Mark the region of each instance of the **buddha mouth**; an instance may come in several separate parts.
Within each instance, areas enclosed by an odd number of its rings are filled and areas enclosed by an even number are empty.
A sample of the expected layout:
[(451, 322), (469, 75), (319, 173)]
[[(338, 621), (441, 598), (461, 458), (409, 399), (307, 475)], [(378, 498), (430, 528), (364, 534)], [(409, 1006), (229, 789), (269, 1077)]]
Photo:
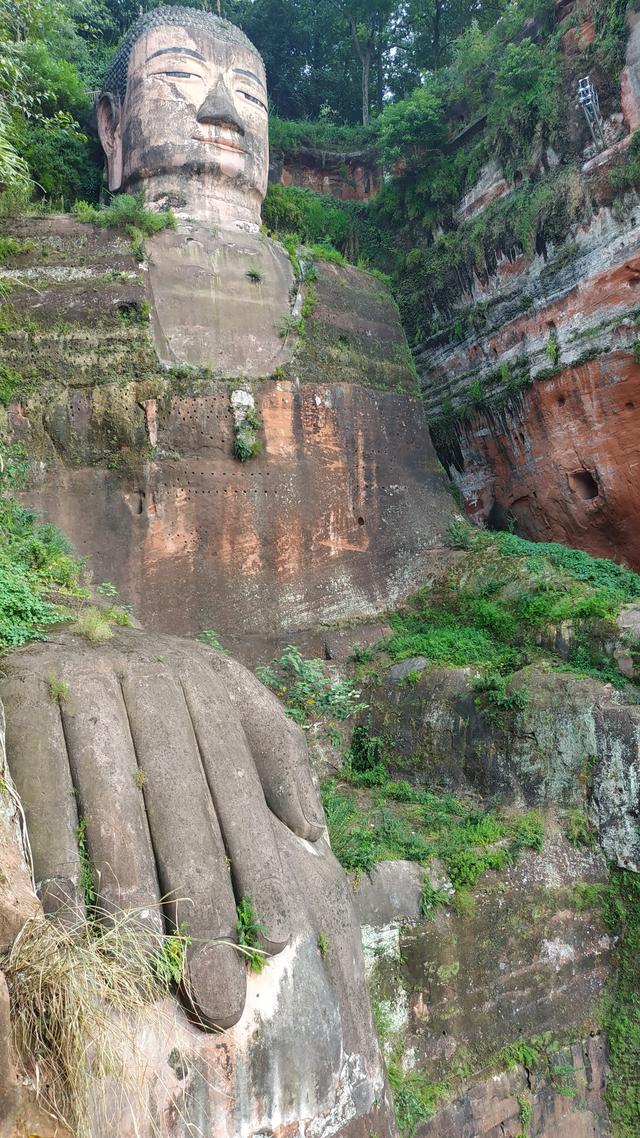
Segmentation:
[(192, 135), (192, 139), (203, 143), (209, 145), (246, 155), (248, 153), (247, 149), (232, 139), (227, 137), (222, 137), (214, 133), (208, 134), (197, 132)]

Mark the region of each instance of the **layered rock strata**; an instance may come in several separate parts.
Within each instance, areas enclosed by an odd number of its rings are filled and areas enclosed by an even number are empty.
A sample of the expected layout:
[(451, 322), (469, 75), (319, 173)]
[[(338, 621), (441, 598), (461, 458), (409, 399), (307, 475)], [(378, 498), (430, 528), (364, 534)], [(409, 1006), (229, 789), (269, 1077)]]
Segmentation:
[[(555, 178), (564, 187), (554, 206), (559, 215), (558, 228), (552, 215), (546, 217), (533, 249), (527, 251), (500, 231), (499, 219), (495, 218), (496, 248), (485, 273), (470, 272), (446, 316), (434, 310), (432, 315), (440, 329), (416, 348), (416, 358), (436, 447), (471, 517), (501, 528), (512, 523), (524, 537), (561, 542), (640, 567), (640, 548), (635, 521), (640, 504), (635, 452), (640, 429), (638, 319), (640, 313), (636, 294), (640, 271), (640, 214), (637, 193), (618, 187), (619, 170), (627, 164), (632, 135), (638, 124), (638, 58), (640, 50), (640, 22), (630, 14), (626, 64), (621, 77), (621, 113), (610, 115), (603, 124), (607, 149), (595, 155), (593, 145), (580, 154), (557, 154), (548, 148), (526, 192), (535, 192), (535, 177), (546, 177), (552, 197)], [(490, 163), (460, 205), (459, 221), (477, 219), (490, 204), (517, 191), (496, 163)], [(594, 30), (587, 13), (562, 6), (557, 15), (568, 22), (563, 41), (568, 76), (579, 63), (575, 51), (593, 38)], [(575, 218), (567, 227), (561, 215)]]

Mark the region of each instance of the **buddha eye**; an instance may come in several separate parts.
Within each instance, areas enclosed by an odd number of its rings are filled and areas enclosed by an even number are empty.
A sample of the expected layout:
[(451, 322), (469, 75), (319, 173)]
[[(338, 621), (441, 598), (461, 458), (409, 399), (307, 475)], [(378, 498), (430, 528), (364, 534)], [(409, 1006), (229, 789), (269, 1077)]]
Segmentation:
[(243, 90), (239, 90), (239, 94), (243, 95), (248, 101), (259, 106), (266, 112), (267, 108), (263, 102), (259, 99), (251, 94)]
[(201, 76), (194, 73), (190, 73), (182, 71), (166, 71), (162, 72), (158, 72), (157, 74), (164, 76), (183, 79), (188, 79), (192, 78), (201, 79)]

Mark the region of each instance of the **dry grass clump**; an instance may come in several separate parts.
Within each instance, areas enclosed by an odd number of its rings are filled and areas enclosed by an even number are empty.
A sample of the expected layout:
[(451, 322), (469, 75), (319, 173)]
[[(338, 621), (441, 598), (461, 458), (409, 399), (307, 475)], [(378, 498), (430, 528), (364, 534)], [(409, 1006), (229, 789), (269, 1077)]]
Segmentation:
[[(4, 970), (10, 995), (14, 1045), (24, 1069), (32, 1075), (41, 1103), (79, 1138), (92, 1138), (109, 1132), (108, 1116), (115, 1110), (116, 1117), (124, 1102), (146, 1114), (134, 1060), (136, 1030), (140, 1016), (169, 992), (171, 977), (158, 965), (166, 951), (166, 942), (181, 938), (154, 937), (135, 915), (123, 913), (99, 924), (96, 920), (69, 925), (58, 919), (31, 918), (24, 926), (11, 948), (0, 957), (0, 968)], [(109, 1086), (112, 1097), (116, 1085), (121, 1103), (107, 1102)]]
[(108, 616), (105, 611), (93, 606), (88, 606), (80, 611), (74, 626), (74, 630), (91, 642), (96, 644), (103, 643), (112, 638), (113, 633)]

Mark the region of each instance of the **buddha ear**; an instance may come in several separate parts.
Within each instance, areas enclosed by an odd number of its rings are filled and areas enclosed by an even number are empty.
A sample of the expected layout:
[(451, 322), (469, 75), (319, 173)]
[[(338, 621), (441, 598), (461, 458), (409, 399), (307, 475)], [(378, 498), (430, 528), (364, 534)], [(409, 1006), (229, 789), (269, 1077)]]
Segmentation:
[(121, 128), (121, 104), (111, 94), (107, 93), (101, 96), (97, 106), (97, 125), (100, 141), (107, 159), (109, 190), (114, 191), (119, 189), (122, 183), (123, 167), (123, 158)]

